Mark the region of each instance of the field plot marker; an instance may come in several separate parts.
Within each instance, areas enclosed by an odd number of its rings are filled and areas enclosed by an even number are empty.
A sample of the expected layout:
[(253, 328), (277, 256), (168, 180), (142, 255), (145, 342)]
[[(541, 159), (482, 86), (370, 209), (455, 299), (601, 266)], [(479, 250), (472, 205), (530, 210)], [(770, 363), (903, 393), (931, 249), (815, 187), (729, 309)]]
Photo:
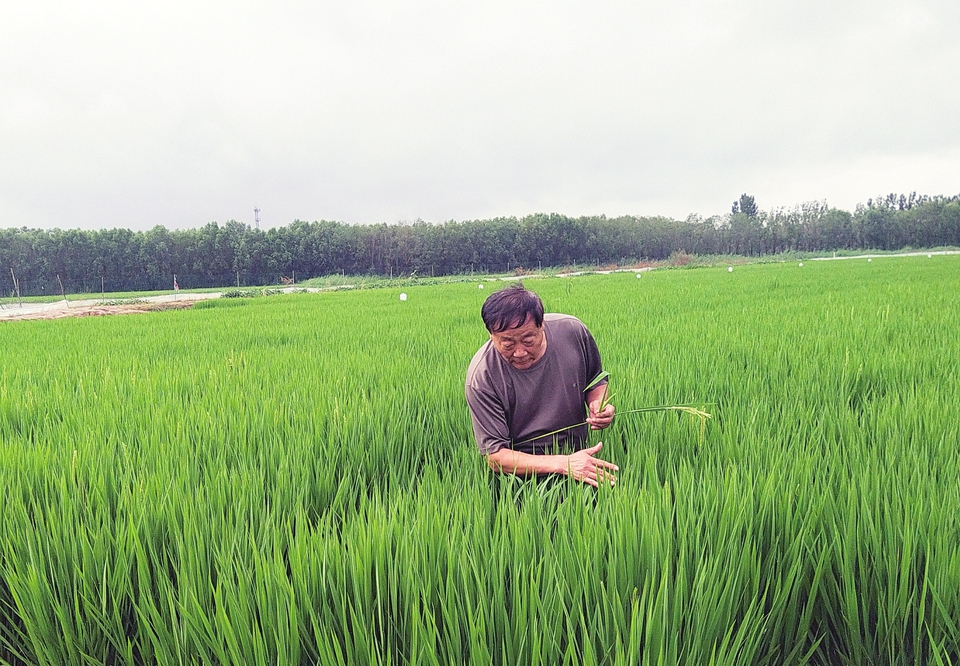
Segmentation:
[(22, 300), (20, 292), (19, 284), (15, 276), (14, 270), (15, 269), (11, 268), (11, 275), (12, 277), (20, 308), (22, 309), (23, 305), (22, 304)]
[(70, 306), (69, 303), (66, 298), (64, 288), (60, 277), (58, 273), (57, 278), (61, 291), (61, 293), (64, 299), (67, 308), (71, 307)]

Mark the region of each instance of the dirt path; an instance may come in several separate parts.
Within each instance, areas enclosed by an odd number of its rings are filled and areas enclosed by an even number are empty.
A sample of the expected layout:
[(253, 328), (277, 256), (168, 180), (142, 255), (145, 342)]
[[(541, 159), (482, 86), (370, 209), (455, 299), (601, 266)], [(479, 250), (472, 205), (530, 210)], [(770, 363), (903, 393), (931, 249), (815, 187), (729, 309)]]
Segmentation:
[[(101, 316), (123, 314), (132, 314), (164, 310), (189, 308), (198, 301), (218, 298), (222, 297), (222, 292), (208, 292), (206, 293), (190, 293), (168, 294), (131, 299), (121, 299), (105, 302), (101, 299), (89, 299), (68, 301), (62, 300), (51, 303), (24, 303), (22, 307), (16, 303), (5, 303), (0, 306), (0, 322), (10, 320), (51, 319), (84, 316)], [(285, 287), (273, 289), (277, 292), (316, 292), (325, 290), (319, 288)]]
[(890, 257), (903, 257), (926, 256), (930, 257), (938, 255), (955, 255), (960, 254), (960, 251), (952, 250), (946, 250), (944, 251), (921, 251), (891, 254), (869, 254), (849, 256), (816, 257), (809, 259), (813, 261), (842, 260), (867, 259)]
[[(27, 303), (22, 306), (6, 304), (0, 311), (0, 321), (19, 320), (52, 319), (68, 317), (99, 316), (142, 313), (163, 310), (188, 308), (202, 298), (187, 298), (182, 294), (177, 300), (166, 296), (134, 299), (127, 303), (116, 303), (106, 304), (100, 300), (61, 301), (41, 304)], [(188, 296), (217, 297), (220, 295), (191, 294)]]

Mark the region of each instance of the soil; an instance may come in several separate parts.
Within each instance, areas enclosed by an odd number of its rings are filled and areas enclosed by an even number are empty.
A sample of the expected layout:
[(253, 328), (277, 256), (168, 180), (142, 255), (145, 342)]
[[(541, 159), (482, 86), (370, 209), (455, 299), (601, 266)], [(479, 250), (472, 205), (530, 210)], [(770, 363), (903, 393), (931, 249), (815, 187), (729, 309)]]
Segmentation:
[(53, 319), (69, 317), (106, 316), (128, 314), (139, 314), (165, 310), (190, 308), (196, 301), (172, 301), (170, 302), (147, 302), (112, 305), (72, 305), (68, 308), (54, 309), (6, 309), (0, 313), (0, 321)]

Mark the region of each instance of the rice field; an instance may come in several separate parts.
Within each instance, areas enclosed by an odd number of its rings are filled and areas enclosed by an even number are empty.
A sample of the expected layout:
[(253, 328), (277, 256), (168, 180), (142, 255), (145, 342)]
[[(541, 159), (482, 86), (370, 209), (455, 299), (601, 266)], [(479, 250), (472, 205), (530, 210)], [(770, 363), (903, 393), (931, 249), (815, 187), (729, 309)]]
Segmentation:
[(475, 449), (462, 390), (466, 365), (486, 336), (478, 310), (492, 283), (443, 285), (386, 289), (219, 301), (208, 307), (124, 317), (0, 323), (0, 664), (960, 664), (960, 302), (960, 261), (955, 257), (913, 258), (773, 264), (604, 276), (529, 281), (549, 310), (580, 316), (598, 341), (619, 411), (664, 404), (709, 403), (706, 427), (682, 413), (625, 414), (600, 435), (603, 457), (620, 465), (617, 487), (596, 490), (570, 482), (515, 482), (494, 477)]

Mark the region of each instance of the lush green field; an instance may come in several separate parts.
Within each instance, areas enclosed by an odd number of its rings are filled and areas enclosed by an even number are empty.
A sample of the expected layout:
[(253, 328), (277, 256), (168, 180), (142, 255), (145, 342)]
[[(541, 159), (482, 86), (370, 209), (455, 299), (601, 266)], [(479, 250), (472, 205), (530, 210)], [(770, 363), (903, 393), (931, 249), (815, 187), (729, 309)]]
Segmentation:
[(478, 310), (488, 290), (471, 283), (406, 288), (406, 303), (391, 289), (223, 301), (214, 307), (122, 317), (0, 323), (0, 662), (50, 665), (117, 663), (200, 664), (564, 664), (915, 664), (960, 662), (960, 381), (960, 257), (926, 257), (688, 270), (531, 281), (550, 310), (579, 315), (597, 338), (620, 410), (668, 403), (713, 402), (707, 427), (678, 414), (623, 415), (603, 436), (603, 456), (621, 465), (616, 488), (494, 483), (473, 442), (462, 388), (466, 364), (485, 336)]

